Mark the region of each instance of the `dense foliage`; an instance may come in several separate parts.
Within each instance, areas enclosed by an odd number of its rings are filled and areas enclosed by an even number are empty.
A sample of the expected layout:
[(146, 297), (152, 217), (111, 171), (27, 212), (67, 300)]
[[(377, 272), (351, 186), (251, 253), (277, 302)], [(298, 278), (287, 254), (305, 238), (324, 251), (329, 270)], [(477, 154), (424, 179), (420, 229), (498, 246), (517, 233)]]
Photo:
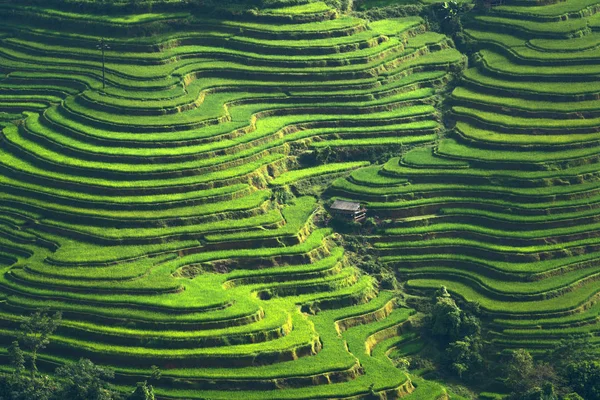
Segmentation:
[[(24, 319), (18, 332), (18, 339), (10, 345), (8, 354), (14, 371), (11, 375), (0, 375), (0, 400), (7, 400), (150, 400), (154, 400), (153, 387), (145, 382), (138, 383), (136, 389), (129, 395), (124, 397), (110, 385), (108, 381), (114, 378), (114, 373), (111, 369), (94, 365), (90, 360), (81, 358), (76, 362), (58, 367), (53, 376), (40, 373), (37, 366), (38, 353), (50, 343), (50, 337), (61, 324), (62, 316), (59, 312), (51, 316), (46, 310), (39, 310), (30, 316)], [(30, 351), (26, 352), (21, 350), (19, 342), (23, 342)], [(153, 373), (152, 379), (159, 379), (159, 373)], [(26, 359), (30, 361), (26, 368)]]

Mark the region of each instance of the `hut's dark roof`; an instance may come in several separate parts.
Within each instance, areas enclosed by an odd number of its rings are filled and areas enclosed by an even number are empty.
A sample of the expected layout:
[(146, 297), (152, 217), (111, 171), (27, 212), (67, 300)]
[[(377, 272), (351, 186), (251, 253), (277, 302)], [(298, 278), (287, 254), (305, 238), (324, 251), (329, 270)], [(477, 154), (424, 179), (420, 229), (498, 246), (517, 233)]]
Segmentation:
[(352, 212), (359, 211), (360, 209), (360, 203), (341, 200), (335, 200), (331, 207), (332, 210), (343, 211), (348, 211)]

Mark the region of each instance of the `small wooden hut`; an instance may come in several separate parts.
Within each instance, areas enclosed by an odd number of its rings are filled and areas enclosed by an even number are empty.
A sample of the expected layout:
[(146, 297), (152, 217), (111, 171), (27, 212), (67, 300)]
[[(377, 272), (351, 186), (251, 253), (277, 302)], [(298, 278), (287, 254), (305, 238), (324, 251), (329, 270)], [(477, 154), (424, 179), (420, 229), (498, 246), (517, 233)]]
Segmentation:
[(343, 200), (335, 200), (330, 209), (331, 214), (337, 217), (350, 220), (359, 221), (363, 220), (366, 216), (367, 209), (363, 207), (362, 208), (360, 203), (356, 202), (352, 202)]

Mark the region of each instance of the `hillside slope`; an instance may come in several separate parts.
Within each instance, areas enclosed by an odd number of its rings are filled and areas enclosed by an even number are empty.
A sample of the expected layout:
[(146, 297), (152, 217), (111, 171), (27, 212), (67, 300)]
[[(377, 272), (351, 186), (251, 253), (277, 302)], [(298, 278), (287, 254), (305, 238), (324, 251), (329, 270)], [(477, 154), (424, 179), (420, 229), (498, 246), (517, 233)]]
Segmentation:
[[(3, 127), (0, 154), (0, 294), (0, 339), (5, 345), (13, 339), (21, 315), (42, 307), (64, 311), (64, 320), (41, 359), (46, 367), (82, 357), (114, 367), (118, 384), (130, 385), (149, 376), (152, 364), (164, 371), (156, 391), (162, 398), (230, 398), (234, 389), (238, 398), (263, 399), (361, 398), (365, 397), (430, 399), (447, 397), (442, 387), (424, 382), (416, 386), (386, 358), (386, 351), (404, 340), (413, 311), (401, 306), (393, 293), (379, 290), (376, 281), (351, 264), (332, 229), (317, 226), (321, 209), (314, 197), (303, 196), (282, 204), (275, 188), (280, 184), (330, 173), (343, 173), (366, 163), (334, 164), (293, 174), (280, 175), (299, 166), (296, 156), (319, 148), (350, 148), (359, 162), (365, 148), (380, 151), (436, 141), (442, 126), (434, 95), (466, 60), (445, 36), (427, 31), (419, 17), (368, 22), (339, 14), (323, 4), (266, 10), (245, 21), (211, 19), (183, 12), (111, 17), (2, 3), (0, 34), (0, 116)], [(96, 47), (101, 36), (107, 40), (105, 75), (100, 51)]]
[(594, 1), (567, 1), (542, 6), (510, 4), (496, 7), (484, 15), (475, 15), (467, 25), (465, 32), (478, 56), (477, 65), (467, 70), (461, 83), (450, 96), (450, 117), (455, 123), (454, 131), (434, 146), (416, 149), (379, 167), (355, 172), (350, 178), (337, 180), (334, 185), (336, 195), (365, 201), (376, 213), (394, 220), (381, 235), (373, 240), (377, 252), (407, 280), (407, 288), (416, 293), (433, 290), (443, 285), (468, 301), (479, 304), (491, 330), (490, 338), (498, 351), (524, 347), (534, 352), (552, 348), (562, 339), (592, 335), (591, 343), (598, 343), (599, 244), (599, 182), (600, 82), (598, 75), (600, 68), (600, 6)]

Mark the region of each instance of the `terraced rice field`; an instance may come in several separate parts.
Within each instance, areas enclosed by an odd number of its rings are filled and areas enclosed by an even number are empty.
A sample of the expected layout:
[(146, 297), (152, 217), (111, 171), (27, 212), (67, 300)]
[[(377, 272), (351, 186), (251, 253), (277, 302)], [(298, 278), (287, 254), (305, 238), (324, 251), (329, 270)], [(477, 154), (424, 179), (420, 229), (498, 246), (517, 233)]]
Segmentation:
[(533, 352), (552, 348), (559, 340), (592, 334), (596, 344), (600, 318), (598, 303), (600, 267), (599, 258), (599, 173), (600, 89), (598, 75), (600, 68), (600, 32), (598, 19), (600, 8), (596, 1), (568, 1), (545, 5), (508, 4), (493, 8), (487, 15), (476, 15), (465, 25), (471, 47), (479, 53), (478, 61), (466, 71), (461, 84), (452, 92), (450, 118), (454, 130), (434, 145), (417, 148), (380, 166), (373, 166), (353, 172), (349, 178), (336, 180), (333, 192), (336, 196), (362, 200), (383, 219), (390, 219), (385, 229), (371, 239), (377, 252), (406, 279), (408, 290), (416, 293), (427, 292), (444, 284), (453, 293), (480, 305), (490, 329), (489, 338), (499, 351), (525, 347)]
[[(0, 341), (5, 345), (13, 340), (20, 316), (42, 307), (64, 311), (64, 321), (39, 361), (45, 369), (83, 356), (116, 369), (116, 383), (126, 387), (149, 376), (152, 364), (164, 371), (155, 391), (162, 398), (230, 398), (267, 399), (363, 398), (374, 395), (423, 399), (443, 397), (446, 390), (435, 384), (412, 380), (394, 367), (385, 354), (403, 341), (414, 311), (401, 306), (394, 294), (377, 288), (376, 281), (349, 263), (336, 233), (315, 223), (323, 211), (314, 197), (302, 196), (282, 205), (273, 192), (282, 186), (323, 175), (345, 173), (368, 164), (359, 154), (366, 148), (380, 150), (434, 143), (443, 123), (434, 97), (466, 60), (444, 35), (427, 31), (420, 17), (372, 22), (341, 15), (322, 3), (264, 11), (243, 22), (235, 19), (214, 20), (180, 11), (124, 17), (103, 17), (0, 2), (0, 37), (0, 210)], [(573, 154), (573, 161), (550, 160), (551, 170), (536, 168), (521, 177), (519, 170), (488, 170), (495, 165), (482, 159), (477, 170), (457, 156), (437, 156), (444, 149), (467, 149), (461, 135), (425, 158), (436, 165), (406, 166), (393, 159), (384, 167), (359, 168), (346, 191), (396, 215), (399, 226), (415, 225), (402, 219), (412, 203), (389, 203), (403, 198), (405, 176), (423, 189), (414, 194), (443, 208), (464, 204), (466, 200), (446, 201), (436, 194), (454, 189), (446, 183), (427, 183), (443, 176), (435, 166), (448, 160), (466, 167), (443, 172), (454, 176), (464, 171), (470, 183), (496, 178), (530, 183), (533, 188), (465, 188), (452, 196), (514, 190), (524, 212), (506, 216), (508, 205), (491, 199), (488, 211), (501, 216), (472, 216), (472, 224), (458, 224), (451, 214), (423, 217), (465, 237), (464, 249), (481, 246), (486, 255), (513, 254), (513, 249), (495, 249), (494, 233), (478, 222), (503, 217), (509, 227), (531, 219), (529, 238), (515, 238), (517, 246), (528, 246), (527, 261), (538, 256), (538, 245), (553, 255), (552, 244), (541, 244), (538, 232), (555, 232), (558, 241), (572, 241), (575, 250), (593, 248), (594, 207), (576, 205), (589, 201), (576, 193), (595, 193), (592, 175), (569, 168), (594, 169), (594, 156), (577, 155), (588, 148), (578, 145), (596, 129), (582, 120), (564, 117), (564, 124), (574, 124), (581, 141), (556, 147), (557, 154)], [(565, 274), (538, 271), (536, 276), (548, 283), (547, 293), (582, 282), (582, 290), (563, 294), (580, 297), (565, 305), (569, 309), (590, 300), (594, 269), (585, 251), (577, 265), (570, 257), (553, 269)], [(388, 241), (376, 244), (391, 262), (412, 257), (417, 268), (408, 270), (411, 287), (431, 286), (418, 249), (437, 246), (435, 241), (416, 243), (390, 229)], [(356, 149), (355, 160), (298, 170), (297, 155), (326, 147)], [(453, 291), (468, 287), (485, 298), (501, 281), (473, 285), (484, 273), (457, 272), (447, 260), (444, 275)], [(458, 126), (468, 132), (488, 132), (465, 116), (475, 107), (457, 99), (467, 88), (456, 90)], [(574, 233), (570, 223), (535, 222), (539, 211), (538, 191), (545, 191), (543, 201), (556, 211), (554, 220), (585, 221)], [(568, 93), (565, 100), (576, 99), (587, 114), (595, 115), (595, 94)], [(96, 43), (105, 34), (111, 48), (106, 51), (106, 89), (102, 81), (102, 61)], [(568, 178), (583, 180), (578, 187), (538, 186)], [(363, 175), (385, 180), (382, 186), (367, 186), (355, 180)], [(541, 309), (549, 304), (540, 294), (529, 294), (525, 285), (521, 297), (534, 296)], [(507, 153), (517, 155), (518, 139), (502, 145)], [(520, 277), (535, 266), (518, 275), (506, 268), (498, 277)], [(541, 127), (540, 140), (559, 133)], [(503, 118), (494, 106), (485, 106), (491, 117)], [(148, 35), (159, 23), (165, 33)], [(466, 205), (454, 215), (475, 212)], [(505, 332), (498, 340), (517, 336)], [(483, 94), (475, 83), (469, 89)], [(543, 165), (531, 159), (527, 166)], [(474, 80), (481, 72), (469, 71)]]

